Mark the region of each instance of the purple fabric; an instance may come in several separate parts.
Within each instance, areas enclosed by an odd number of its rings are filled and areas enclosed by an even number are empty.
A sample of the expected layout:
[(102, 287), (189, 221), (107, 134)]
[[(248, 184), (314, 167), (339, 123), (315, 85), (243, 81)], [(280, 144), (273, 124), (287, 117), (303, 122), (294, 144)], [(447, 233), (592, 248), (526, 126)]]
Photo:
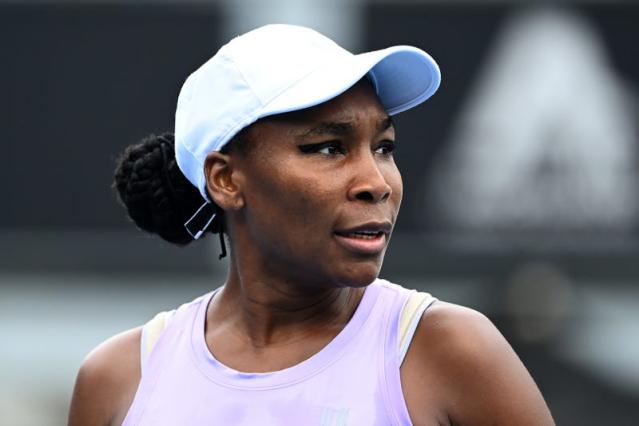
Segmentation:
[(243, 373), (223, 365), (212, 356), (204, 341), (204, 329), (206, 308), (214, 292), (209, 293), (179, 308), (152, 350), (133, 403), (123, 424), (127, 426), (197, 425), (307, 425), (330, 426), (357, 425), (411, 425), (402, 392), (399, 373), (400, 363), (397, 340), (398, 327), (401, 310), (411, 291), (383, 280), (377, 280), (368, 286), (353, 317), (340, 333), (322, 350), (303, 362), (284, 370), (266, 373)]

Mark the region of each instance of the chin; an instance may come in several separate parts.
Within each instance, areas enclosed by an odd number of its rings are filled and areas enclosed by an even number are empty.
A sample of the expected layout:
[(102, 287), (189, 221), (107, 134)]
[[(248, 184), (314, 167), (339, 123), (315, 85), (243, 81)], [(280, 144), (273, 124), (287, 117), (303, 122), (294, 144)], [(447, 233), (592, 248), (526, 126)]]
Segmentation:
[(349, 287), (358, 288), (365, 287), (372, 283), (376, 279), (378, 278), (381, 268), (381, 262), (375, 262), (369, 261), (367, 262), (359, 262), (354, 265), (344, 265), (344, 267), (336, 278), (337, 283), (341, 287)]

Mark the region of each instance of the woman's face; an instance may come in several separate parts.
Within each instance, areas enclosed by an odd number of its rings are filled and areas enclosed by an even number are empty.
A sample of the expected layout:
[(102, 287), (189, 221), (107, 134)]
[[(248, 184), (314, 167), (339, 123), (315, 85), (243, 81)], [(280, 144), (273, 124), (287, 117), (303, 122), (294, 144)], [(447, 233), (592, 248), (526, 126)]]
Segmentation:
[(248, 136), (253, 144), (248, 154), (235, 156), (235, 173), (244, 199), (243, 208), (234, 214), (236, 218), (231, 228), (234, 234), (241, 233), (243, 237), (238, 239), (231, 235), (236, 254), (246, 254), (268, 272), (315, 286), (364, 286), (373, 281), (378, 275), (402, 198), (402, 179), (393, 158), (395, 133), (392, 121), (379, 102), (370, 84), (362, 81), (339, 97), (313, 108), (263, 119), (249, 128)]

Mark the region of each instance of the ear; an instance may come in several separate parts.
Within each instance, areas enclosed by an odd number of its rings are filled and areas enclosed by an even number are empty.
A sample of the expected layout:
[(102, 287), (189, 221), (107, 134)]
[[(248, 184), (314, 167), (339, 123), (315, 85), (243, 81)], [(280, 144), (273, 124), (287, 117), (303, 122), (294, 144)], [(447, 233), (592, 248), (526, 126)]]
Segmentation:
[(207, 189), (210, 197), (217, 206), (226, 211), (231, 210), (238, 210), (244, 206), (244, 200), (242, 194), (237, 172), (234, 168), (234, 163), (229, 155), (214, 151), (208, 154), (205, 160), (204, 171), (207, 183)]

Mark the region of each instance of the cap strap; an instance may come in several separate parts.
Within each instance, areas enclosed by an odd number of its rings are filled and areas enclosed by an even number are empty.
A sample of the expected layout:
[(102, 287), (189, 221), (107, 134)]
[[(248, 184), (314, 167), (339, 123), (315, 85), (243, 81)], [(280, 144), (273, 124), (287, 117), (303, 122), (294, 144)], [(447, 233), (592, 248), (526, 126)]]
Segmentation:
[(207, 200), (184, 225), (188, 233), (195, 239), (199, 239), (206, 230), (216, 216), (216, 210), (214, 205)]

